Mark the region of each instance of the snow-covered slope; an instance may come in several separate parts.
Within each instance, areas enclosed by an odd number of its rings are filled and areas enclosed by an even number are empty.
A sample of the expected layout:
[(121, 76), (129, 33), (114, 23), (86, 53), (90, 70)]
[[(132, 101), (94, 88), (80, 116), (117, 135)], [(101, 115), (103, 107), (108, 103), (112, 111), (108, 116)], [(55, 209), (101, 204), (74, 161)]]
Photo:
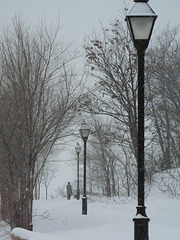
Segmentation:
[[(34, 232), (29, 233), (20, 229), (14, 229), (14, 233), (20, 235), (25, 236), (31, 240), (57, 240), (55, 239), (64, 240), (101, 240), (99, 239), (108, 240), (112, 239), (117, 240), (121, 239), (126, 240), (134, 239), (133, 233), (134, 229), (132, 218), (135, 216), (136, 210), (136, 201), (127, 201), (125, 202), (119, 201), (119, 205), (114, 201), (103, 198), (97, 202), (88, 201), (88, 212), (87, 216), (81, 213), (82, 204), (81, 200), (72, 199), (69, 201), (65, 199), (57, 199), (45, 201), (46, 200), (34, 201)], [(150, 219), (149, 228), (149, 238), (155, 240), (175, 240), (180, 239), (180, 229), (179, 225), (180, 217), (180, 200), (171, 199), (167, 197), (154, 188), (146, 201), (147, 214)]]

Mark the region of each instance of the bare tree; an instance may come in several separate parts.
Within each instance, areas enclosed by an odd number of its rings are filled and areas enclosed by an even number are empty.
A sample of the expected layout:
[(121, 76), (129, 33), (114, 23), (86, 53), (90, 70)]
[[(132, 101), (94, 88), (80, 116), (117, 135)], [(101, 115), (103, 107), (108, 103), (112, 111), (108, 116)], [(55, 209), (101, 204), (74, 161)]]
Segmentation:
[(48, 190), (49, 186), (52, 181), (56, 176), (55, 175), (57, 172), (58, 168), (56, 167), (52, 167), (52, 166), (48, 164), (48, 165), (46, 164), (43, 170), (42, 175), (42, 183), (45, 187), (45, 197), (47, 201), (48, 197)]
[[(127, 195), (132, 195), (136, 185), (137, 180), (135, 174), (137, 167), (137, 103), (137, 55), (134, 47), (132, 44), (127, 27), (123, 25), (123, 23), (118, 20), (111, 22), (109, 29), (103, 26), (101, 34), (93, 33), (91, 37), (87, 39), (85, 45), (87, 64), (90, 69), (92, 78), (95, 82), (94, 87), (88, 99), (84, 102), (83, 109), (88, 112), (102, 116), (108, 116), (111, 120), (112, 127), (108, 133), (106, 128), (106, 134), (109, 133), (111, 140), (111, 145), (119, 149), (113, 152), (111, 146), (111, 158), (116, 159), (119, 163), (115, 166), (120, 166), (116, 170), (119, 175), (123, 176), (121, 186), (125, 191)], [(153, 153), (150, 147), (154, 138), (154, 134), (149, 134), (151, 131), (151, 126), (148, 118), (146, 115), (146, 128), (147, 132), (146, 137), (146, 150), (147, 148), (146, 161), (148, 164), (147, 169), (150, 174), (146, 174), (150, 183), (153, 174), (154, 164), (151, 164), (150, 160)], [(147, 73), (145, 78), (149, 78), (152, 72), (150, 70), (151, 62), (147, 60), (146, 65)], [(148, 112), (148, 103), (152, 98), (148, 98), (146, 93), (146, 102), (145, 111)], [(123, 168), (123, 174), (121, 171)], [(105, 155), (108, 156), (107, 152)]]
[[(148, 61), (150, 62), (148, 71), (149, 76), (147, 84), (148, 88), (149, 107), (147, 113), (149, 117), (154, 135), (153, 145), (158, 149), (156, 156), (156, 169), (159, 171), (164, 171), (164, 175), (162, 175), (161, 181), (158, 181), (158, 185), (162, 191), (166, 192), (173, 197), (179, 194), (177, 186), (180, 181), (180, 174), (179, 170), (180, 162), (180, 119), (180, 57), (179, 30), (178, 26), (173, 27), (167, 26), (166, 29), (162, 30), (158, 36), (155, 43), (150, 50), (148, 54)], [(164, 179), (168, 176), (168, 181)]]
[[(128, 168), (134, 166), (134, 159), (137, 159), (137, 77), (137, 62), (136, 53), (128, 33), (122, 22), (116, 20), (110, 24), (109, 28), (102, 26), (101, 34), (93, 33), (90, 38), (86, 40), (85, 47), (87, 63), (91, 72), (92, 79), (95, 82), (94, 87), (89, 98), (85, 100), (82, 107), (85, 111), (103, 116), (107, 116), (113, 119), (114, 128), (111, 134), (112, 141), (119, 146), (120, 151), (124, 153), (123, 160), (123, 165), (125, 161)], [(147, 169), (146, 174), (150, 184), (152, 181), (152, 177), (155, 172), (161, 170), (165, 170), (179, 167), (180, 163), (180, 144), (179, 140), (180, 124), (179, 118), (180, 110), (180, 74), (179, 27), (167, 28), (157, 36), (156, 43), (151, 45), (147, 53), (146, 61), (145, 104), (145, 136), (146, 154), (145, 158)], [(109, 162), (106, 158), (106, 164)], [(130, 161), (126, 161), (129, 157)]]
[(127, 28), (118, 19), (111, 23), (110, 28), (102, 27), (102, 35), (93, 34), (86, 42), (85, 46), (87, 62), (90, 67), (92, 75), (95, 80), (95, 87), (92, 92), (91, 98), (85, 101), (85, 105), (91, 113), (111, 116), (116, 122), (118, 129), (115, 137), (116, 141), (126, 143), (126, 148), (133, 153), (136, 158), (137, 154), (137, 101), (136, 103), (137, 95), (137, 79), (136, 81), (137, 69), (136, 64), (137, 62), (136, 53), (131, 41)]
[(91, 132), (91, 138), (89, 141), (91, 148), (88, 158), (89, 161), (88, 168), (89, 175), (88, 182), (90, 184), (92, 193), (100, 193), (105, 195), (109, 197), (116, 196), (132, 196), (134, 193), (133, 189), (135, 189), (136, 183), (135, 172), (136, 163), (135, 158), (133, 162), (133, 156), (125, 150), (125, 152), (119, 145), (114, 143), (113, 133), (116, 128), (114, 126), (114, 122), (110, 119), (102, 120), (100, 116), (98, 119), (96, 115), (96, 117), (92, 117), (92, 123), (93, 129)]
[[(52, 152), (55, 144), (70, 134), (69, 130), (75, 121), (78, 101), (81, 99), (81, 90), (79, 87), (80, 81), (78, 77), (72, 70), (73, 65), (70, 63), (75, 59), (76, 55), (69, 51), (69, 47), (62, 44), (58, 39), (58, 35), (59, 25), (56, 30), (49, 29), (43, 24), (34, 31), (17, 18), (14, 18), (11, 26), (6, 27), (1, 34), (0, 49), (0, 69), (1, 75), (0, 98), (0, 167), (0, 185), (2, 201), (1, 212), (6, 210), (6, 213), (2, 214), (7, 222), (9, 222), (12, 228), (17, 226), (32, 230), (32, 220), (33, 190), (39, 174), (43, 168), (48, 157)], [(35, 167), (38, 160), (40, 164), (39, 171), (35, 171)]]
[(149, 90), (150, 105), (148, 114), (151, 118), (156, 133), (156, 144), (158, 141), (159, 148), (161, 152), (159, 168), (162, 170), (170, 169), (175, 167), (179, 167), (180, 163), (180, 154), (179, 141), (180, 119), (179, 121), (180, 113), (180, 55), (179, 51), (180, 47), (178, 33), (179, 35), (179, 27), (174, 27), (172, 28), (168, 27), (167, 29), (162, 31), (159, 37), (157, 37), (158, 45), (152, 49), (149, 53), (149, 60), (153, 63), (150, 68), (151, 74), (148, 84)]

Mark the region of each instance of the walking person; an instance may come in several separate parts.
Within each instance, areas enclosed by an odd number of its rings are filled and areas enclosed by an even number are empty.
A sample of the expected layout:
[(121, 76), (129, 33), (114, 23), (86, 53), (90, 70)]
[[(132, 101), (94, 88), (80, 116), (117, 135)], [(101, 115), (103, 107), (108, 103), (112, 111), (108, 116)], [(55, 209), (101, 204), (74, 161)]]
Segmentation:
[(70, 183), (69, 181), (66, 187), (67, 193), (67, 199), (70, 200), (72, 193), (72, 188), (70, 184)]

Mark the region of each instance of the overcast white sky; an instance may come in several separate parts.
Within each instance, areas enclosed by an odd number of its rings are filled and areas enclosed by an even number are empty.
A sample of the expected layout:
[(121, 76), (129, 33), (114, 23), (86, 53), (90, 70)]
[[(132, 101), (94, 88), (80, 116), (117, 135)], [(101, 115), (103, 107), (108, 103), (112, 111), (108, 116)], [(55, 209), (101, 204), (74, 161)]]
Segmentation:
[[(77, 40), (82, 43), (85, 34), (91, 33), (93, 29), (98, 29), (99, 25), (99, 20), (106, 24), (110, 20), (114, 18), (119, 18), (120, 14), (124, 7), (124, 2), (128, 5), (130, 9), (134, 4), (134, 0), (0, 0), (0, 26), (9, 19), (18, 14), (22, 15), (23, 19), (27, 19), (34, 24), (45, 17), (46, 21), (50, 23), (55, 24), (59, 16), (63, 27), (62, 29), (63, 33), (65, 39), (73, 39)], [(149, 3), (152, 8), (158, 16), (158, 19), (155, 26), (166, 24), (169, 22), (172, 24), (180, 23), (180, 0), (150, 0)]]

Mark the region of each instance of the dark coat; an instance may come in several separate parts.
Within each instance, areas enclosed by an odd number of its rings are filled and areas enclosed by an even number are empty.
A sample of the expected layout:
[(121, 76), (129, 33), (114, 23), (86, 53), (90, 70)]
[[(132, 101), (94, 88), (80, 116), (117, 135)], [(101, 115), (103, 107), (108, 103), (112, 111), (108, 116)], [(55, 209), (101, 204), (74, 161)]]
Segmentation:
[(69, 183), (66, 187), (67, 193), (67, 195), (72, 195), (72, 188), (70, 184)]

